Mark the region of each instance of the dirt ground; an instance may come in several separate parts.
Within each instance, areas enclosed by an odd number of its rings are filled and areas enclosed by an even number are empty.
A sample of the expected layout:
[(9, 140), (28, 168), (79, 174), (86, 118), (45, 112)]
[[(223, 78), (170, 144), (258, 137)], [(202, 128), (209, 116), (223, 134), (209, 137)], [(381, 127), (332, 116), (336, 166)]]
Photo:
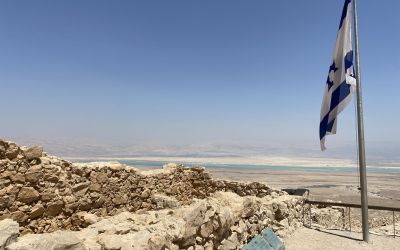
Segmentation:
[[(226, 179), (240, 181), (252, 181), (263, 182), (270, 186), (277, 188), (304, 188), (310, 190), (310, 199), (317, 200), (329, 200), (356, 203), (360, 203), (360, 193), (358, 190), (358, 177), (357, 173), (345, 172), (329, 172), (307, 171), (290, 171), (250, 169), (226, 169), (208, 168), (207, 170), (216, 178)], [(388, 173), (368, 173), (367, 179), (368, 181), (368, 193), (369, 205), (374, 205), (400, 207), (400, 190), (399, 186), (400, 180), (400, 174)]]
[(392, 236), (386, 236), (370, 235), (370, 242), (366, 243), (362, 241), (362, 234), (353, 232), (334, 230), (319, 229), (314, 227), (315, 228), (304, 228), (297, 229), (294, 234), (284, 239), (286, 250), (322, 250), (320, 249), (329, 250), (356, 250), (360, 249), (373, 250), (400, 250), (400, 237), (395, 238)]

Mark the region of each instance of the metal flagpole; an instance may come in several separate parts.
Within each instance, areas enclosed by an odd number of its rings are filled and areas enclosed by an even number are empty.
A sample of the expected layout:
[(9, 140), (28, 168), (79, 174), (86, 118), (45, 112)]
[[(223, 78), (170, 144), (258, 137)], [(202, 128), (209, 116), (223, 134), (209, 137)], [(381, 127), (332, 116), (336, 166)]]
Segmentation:
[(357, 84), (356, 83), (357, 103), (357, 114), (358, 136), (359, 162), (361, 194), (362, 225), (363, 235), (363, 240), (368, 243), (369, 240), (368, 210), (367, 184), (366, 173), (365, 147), (363, 115), (362, 98), (360, 70), (360, 57), (359, 53), (358, 32), (358, 27), (357, 4), (357, 0), (353, 0), (354, 22), (355, 53), (356, 74), (356, 78)]

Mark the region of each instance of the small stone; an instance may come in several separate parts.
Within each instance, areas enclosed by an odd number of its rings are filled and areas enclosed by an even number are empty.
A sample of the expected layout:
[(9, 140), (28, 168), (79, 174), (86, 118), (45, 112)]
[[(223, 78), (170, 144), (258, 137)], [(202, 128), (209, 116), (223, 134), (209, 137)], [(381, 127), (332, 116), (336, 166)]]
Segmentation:
[(40, 196), (38, 191), (31, 187), (22, 187), (18, 194), (17, 200), (28, 204), (35, 201), (39, 200)]
[(44, 180), (47, 181), (55, 183), (59, 181), (59, 178), (57, 176), (49, 174), (45, 174), (47, 175), (44, 175)]
[(64, 203), (60, 200), (57, 201), (49, 204), (47, 208), (46, 213), (47, 214), (51, 216), (56, 216), (61, 213), (64, 206)]
[(54, 193), (45, 192), (41, 194), (41, 200), (45, 202), (51, 201), (52, 199), (56, 197), (56, 194)]
[(5, 153), (7, 158), (11, 160), (16, 158), (18, 156), (20, 148), (19, 150), (19, 148), (15, 143), (11, 142), (9, 143), (8, 144), (8, 148), (6, 149), (6, 153)]
[(10, 198), (9, 196), (5, 195), (1, 195), (0, 198), (0, 208), (5, 208), (9, 206)]
[(30, 216), (27, 216), (24, 212), (20, 211), (16, 211), (12, 213), (11, 214), (11, 218), (16, 221), (20, 223), (22, 223), (26, 221), (29, 217)]
[(25, 180), (28, 182), (34, 183), (38, 182), (41, 177), (42, 179), (43, 174), (42, 170), (42, 166), (40, 165), (35, 165), (28, 169), (25, 173)]
[(99, 221), (99, 218), (94, 214), (82, 211), (83, 212), (79, 212), (71, 216), (73, 217), (71, 217), (73, 225), (82, 225), (86, 227), (95, 223)]
[(200, 235), (204, 238), (206, 238), (210, 236), (210, 235), (213, 231), (213, 221), (209, 220), (211, 221), (206, 222), (205, 224), (201, 225), (200, 230)]
[(141, 197), (142, 198), (144, 198), (145, 199), (149, 197), (151, 193), (151, 190), (147, 189), (146, 189), (142, 192)]
[(72, 189), (75, 192), (77, 192), (86, 188), (89, 186), (90, 182), (81, 182), (83, 183), (79, 183), (73, 186)]
[(11, 175), (10, 177), (11, 181), (19, 183), (23, 183), (25, 182), (25, 178), (23, 174), (19, 173), (18, 173), (14, 175)]
[(112, 202), (116, 205), (126, 204), (127, 202), (126, 198), (125, 198), (122, 196), (119, 195), (117, 196), (116, 197), (112, 199)]
[(40, 146), (35, 146), (35, 147), (24, 149), (22, 149), (22, 150), (24, 154), (26, 159), (30, 161), (31, 160), (36, 159), (41, 157), (43, 152), (43, 148)]
[(33, 207), (29, 216), (30, 219), (34, 219), (39, 217), (43, 214), (45, 210), (43, 205), (42, 204), (38, 204)]
[(101, 185), (98, 183), (94, 183), (89, 186), (89, 190), (95, 192), (100, 192), (101, 190)]

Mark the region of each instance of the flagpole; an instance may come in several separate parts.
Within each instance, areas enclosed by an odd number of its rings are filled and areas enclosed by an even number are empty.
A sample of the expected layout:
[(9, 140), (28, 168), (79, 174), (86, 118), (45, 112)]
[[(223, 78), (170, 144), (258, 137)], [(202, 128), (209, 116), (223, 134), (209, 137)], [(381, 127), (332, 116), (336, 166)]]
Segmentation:
[(355, 55), (356, 77), (357, 85), (356, 83), (357, 103), (357, 114), (358, 136), (359, 164), (361, 193), (361, 204), (362, 220), (363, 240), (368, 243), (369, 239), (368, 211), (367, 181), (366, 172), (365, 148), (363, 114), (362, 99), (360, 68), (360, 59), (358, 37), (358, 25), (357, 4), (357, 0), (353, 0), (354, 18), (354, 27), (355, 49)]

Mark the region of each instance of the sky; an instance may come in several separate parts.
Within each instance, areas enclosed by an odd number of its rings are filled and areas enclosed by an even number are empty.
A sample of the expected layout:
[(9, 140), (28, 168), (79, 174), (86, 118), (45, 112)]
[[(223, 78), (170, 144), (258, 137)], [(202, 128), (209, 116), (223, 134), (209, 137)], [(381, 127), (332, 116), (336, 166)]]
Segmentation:
[[(318, 133), (322, 96), (333, 50), (343, 4), (342, 0), (314, 0), (304, 1), (172, 0), (120, 1), (88, 0), (82, 1), (21, 0), (0, 2), (0, 90), (3, 107), (0, 125), (0, 137), (24, 142), (25, 140), (52, 141), (62, 145), (99, 145), (121, 147), (132, 145), (147, 145), (154, 147), (173, 145), (200, 145), (238, 145), (242, 148), (261, 146), (278, 154), (287, 152), (324, 157), (335, 153), (348, 155), (355, 151), (355, 133), (354, 106), (349, 106), (339, 118), (338, 134), (327, 139), (328, 152), (320, 153)], [(367, 151), (377, 157), (398, 158), (397, 153), (400, 148), (399, 117), (400, 65), (399, 0), (359, 1), (359, 22), (361, 65)]]

